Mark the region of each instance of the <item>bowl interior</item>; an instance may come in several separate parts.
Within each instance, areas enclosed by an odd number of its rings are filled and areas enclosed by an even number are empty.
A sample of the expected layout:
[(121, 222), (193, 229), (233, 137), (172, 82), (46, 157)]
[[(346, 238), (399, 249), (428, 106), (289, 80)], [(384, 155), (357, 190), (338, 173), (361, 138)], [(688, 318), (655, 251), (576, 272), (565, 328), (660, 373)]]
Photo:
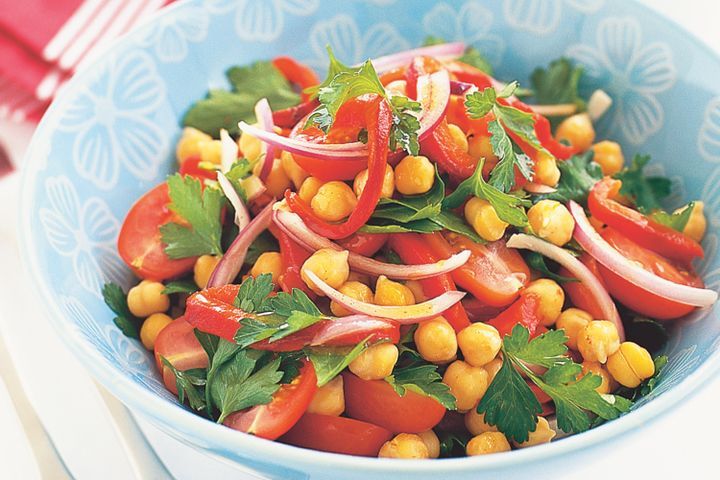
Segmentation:
[[(481, 49), (496, 67), (496, 77), (526, 83), (532, 69), (564, 54), (585, 65), (584, 94), (603, 87), (613, 98), (613, 107), (598, 124), (598, 138), (618, 139), (628, 160), (636, 153), (653, 154), (652, 170), (670, 177), (674, 181), (671, 207), (684, 200), (703, 199), (709, 223), (704, 245), (707, 256), (698, 268), (712, 289), (720, 282), (717, 212), (720, 200), (720, 112), (720, 60), (682, 29), (635, 3), (613, 0), (556, 1), (526, 0), (446, 2), (376, 0), (370, 1), (275, 0), (266, 2), (211, 0), (183, 2), (169, 9), (115, 45), (107, 55), (73, 79), (42, 120), (28, 153), (24, 181), (21, 228), (25, 257), (53, 321), (64, 338), (98, 378), (122, 400), (176, 436), (209, 451), (268, 471), (292, 456), (297, 470), (308, 473), (319, 460), (347, 472), (398, 470), (392, 463), (302, 451), (237, 434), (188, 413), (165, 390), (155, 371), (153, 359), (138, 342), (125, 338), (116, 328), (99, 292), (105, 280), (127, 285), (132, 277), (116, 253), (115, 242), (123, 217), (135, 199), (175, 169), (174, 144), (180, 132), (179, 121), (186, 108), (211, 88), (227, 86), (223, 73), (228, 67), (286, 53), (323, 71), (326, 60), (325, 45), (330, 44), (339, 58), (349, 63), (419, 45), (427, 35), (464, 41)], [(646, 405), (620, 420), (588, 433), (548, 446), (490, 459), (449, 460), (430, 466), (405, 462), (401, 470), (422, 476), (449, 469), (459, 473), (513, 465), (524, 456), (527, 460), (547, 458), (599, 442), (665, 409), (717, 369), (720, 321), (714, 310), (698, 311), (675, 325), (667, 349), (670, 360), (654, 393), (638, 403)]]

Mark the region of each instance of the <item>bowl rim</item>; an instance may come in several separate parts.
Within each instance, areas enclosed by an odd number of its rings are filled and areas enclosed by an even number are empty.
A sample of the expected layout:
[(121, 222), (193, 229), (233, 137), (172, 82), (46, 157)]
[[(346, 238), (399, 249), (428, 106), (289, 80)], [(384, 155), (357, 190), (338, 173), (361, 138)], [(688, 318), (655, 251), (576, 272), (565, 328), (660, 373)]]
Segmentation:
[[(683, 400), (695, 395), (707, 386), (709, 380), (720, 372), (720, 350), (716, 350), (692, 372), (677, 384), (639, 408), (617, 419), (582, 433), (543, 445), (489, 456), (442, 459), (436, 461), (381, 459), (330, 453), (296, 447), (238, 432), (210, 421), (177, 404), (173, 404), (125, 376), (123, 371), (107, 359), (100, 363), (91, 345), (63, 328), (67, 314), (62, 311), (41, 270), (38, 261), (31, 219), (33, 211), (35, 193), (34, 184), (39, 171), (36, 164), (46, 160), (33, 155), (40, 138), (52, 135), (56, 123), (51, 119), (59, 117), (68, 101), (82, 88), (108, 56), (148, 30), (161, 18), (167, 18), (190, 5), (197, 4), (202, 0), (182, 0), (151, 15), (127, 34), (111, 42), (102, 56), (96, 56), (82, 71), (75, 74), (46, 111), (33, 134), (22, 163), (20, 206), (18, 232), (20, 256), (34, 286), (39, 290), (44, 309), (52, 325), (65, 345), (94, 377), (134, 412), (138, 412), (166, 433), (214, 457), (234, 464), (243, 463), (222, 452), (232, 452), (257, 464), (301, 472), (314, 469), (321, 465), (323, 469), (358, 470), (370, 473), (386, 473), (393, 472), (433, 474), (504, 469), (519, 465), (555, 458), (595, 446), (649, 424)], [(720, 55), (698, 36), (664, 14), (637, 0), (630, 0), (632, 4), (670, 28), (679, 31), (697, 47), (720, 64)]]

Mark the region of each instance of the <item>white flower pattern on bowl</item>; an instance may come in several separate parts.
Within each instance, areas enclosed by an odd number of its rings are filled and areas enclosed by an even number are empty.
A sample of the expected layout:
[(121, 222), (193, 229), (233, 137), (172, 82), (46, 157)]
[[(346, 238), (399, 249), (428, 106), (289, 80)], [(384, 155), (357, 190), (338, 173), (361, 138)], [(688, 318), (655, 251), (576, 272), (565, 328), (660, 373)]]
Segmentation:
[(711, 162), (720, 162), (720, 97), (715, 97), (709, 103), (704, 113), (703, 121), (698, 138), (698, 147), (701, 154), (705, 159)]
[(239, 38), (251, 42), (270, 42), (278, 38), (284, 29), (284, 15), (289, 14), (303, 16), (311, 15), (319, 6), (319, 0), (210, 0), (206, 3), (212, 13), (225, 14), (235, 10), (234, 20), (236, 33)]
[(647, 44), (643, 44), (643, 34), (640, 25), (636, 19), (626, 17), (622, 18), (609, 17), (602, 20), (597, 27), (595, 45), (583, 44), (569, 47), (566, 54), (584, 66), (586, 74), (595, 85), (602, 85), (614, 100), (613, 106), (608, 114), (612, 134), (621, 135), (633, 145), (639, 145), (662, 128), (664, 120), (664, 109), (655, 96), (672, 88), (676, 80), (677, 73), (670, 48), (666, 43), (656, 41)]
[(604, 5), (604, 0), (503, 0), (503, 10), (507, 23), (514, 28), (530, 32), (539, 35), (546, 35), (556, 30), (560, 23), (564, 4), (584, 14), (589, 14), (597, 11)]
[(193, 42), (201, 42), (207, 37), (210, 20), (207, 10), (200, 7), (189, 7), (173, 19), (161, 17), (148, 36), (143, 39), (142, 44), (152, 47), (159, 60), (166, 62), (182, 62), (188, 55), (188, 43)]

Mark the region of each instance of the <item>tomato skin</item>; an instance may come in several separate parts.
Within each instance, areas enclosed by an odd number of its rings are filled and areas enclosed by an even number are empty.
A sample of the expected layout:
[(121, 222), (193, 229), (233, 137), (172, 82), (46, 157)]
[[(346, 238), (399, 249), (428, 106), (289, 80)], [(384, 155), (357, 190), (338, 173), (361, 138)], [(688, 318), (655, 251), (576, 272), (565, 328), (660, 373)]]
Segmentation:
[(390, 384), (383, 380), (363, 380), (351, 373), (343, 373), (346, 410), (347, 415), (352, 418), (380, 426), (394, 433), (418, 433), (431, 429), (441, 421), (446, 411), (445, 407), (432, 398), (408, 390), (402, 398), (396, 393)]
[[(570, 299), (574, 306), (587, 312), (595, 319), (603, 319), (604, 315), (603, 310), (596, 300), (596, 298), (582, 282), (565, 282), (561, 286)], [(597, 262), (588, 253), (584, 253), (578, 258), (594, 275), (607, 291), (607, 287), (602, 276)], [(562, 267), (559, 272), (560, 275), (571, 278), (575, 278), (568, 270)]]
[(239, 290), (239, 285), (226, 285), (219, 287), (215, 287), (194, 293), (187, 299), (185, 317), (188, 322), (201, 331), (215, 335), (233, 342), (240, 321), (250, 316), (232, 304)]
[(154, 188), (138, 199), (129, 211), (122, 225), (118, 238), (118, 251), (122, 259), (139, 278), (160, 281), (179, 276), (192, 270), (196, 257), (177, 259), (170, 259), (164, 251), (165, 245), (162, 241), (159, 227), (178, 218), (167, 206), (170, 202), (167, 183), (162, 183)]
[(538, 313), (538, 309), (540, 305), (540, 301), (538, 296), (530, 293), (523, 295), (499, 315), (487, 322), (490, 325), (494, 326), (499, 332), (501, 337), (511, 334), (513, 327), (517, 324), (521, 324), (529, 330), (531, 338), (540, 333), (539, 329), (540, 325), (540, 317)]
[(352, 235), (344, 239), (341, 239), (336, 242), (343, 248), (360, 255), (369, 257), (372, 256), (382, 248), (388, 239), (388, 234), (372, 234), (357, 232)]
[(206, 368), (208, 364), (208, 356), (194, 334), (194, 327), (186, 321), (183, 317), (179, 317), (163, 329), (158, 335), (155, 342), (154, 353), (157, 366), (163, 378), (165, 385), (172, 393), (177, 394), (176, 380), (173, 373), (162, 361), (161, 357), (165, 358), (177, 369), (181, 371), (197, 368)]
[[(678, 318), (686, 315), (693, 311), (695, 307), (671, 301), (651, 293), (616, 274), (602, 265), (598, 264), (599, 271), (607, 286), (609, 293), (621, 303), (631, 309), (641, 314), (655, 319), (666, 320)], [(607, 227), (601, 234), (606, 241), (628, 259), (640, 265), (645, 269), (658, 276), (679, 284), (701, 288), (705, 287), (702, 281), (694, 272), (683, 269), (664, 258), (660, 255), (645, 248), (611, 227)]]
[(290, 431), (281, 437), (278, 441), (300, 447), (316, 450), (350, 455), (376, 457), (382, 445), (393, 437), (393, 433), (384, 428), (365, 422), (348, 418), (310, 413), (305, 413)]
[(226, 418), (223, 424), (233, 429), (254, 435), (266, 439), (275, 440), (288, 431), (295, 425), (305, 412), (317, 389), (317, 377), (313, 365), (309, 360), (305, 359), (298, 375), (291, 383), (282, 385), (278, 391), (273, 395), (271, 402), (265, 405), (259, 405), (246, 410), (233, 413)]
[(198, 155), (192, 155), (182, 161), (179, 169), (179, 173), (184, 176), (187, 175), (203, 180), (203, 179), (216, 180), (217, 178), (217, 173), (213, 170), (208, 170), (200, 167), (201, 157)]

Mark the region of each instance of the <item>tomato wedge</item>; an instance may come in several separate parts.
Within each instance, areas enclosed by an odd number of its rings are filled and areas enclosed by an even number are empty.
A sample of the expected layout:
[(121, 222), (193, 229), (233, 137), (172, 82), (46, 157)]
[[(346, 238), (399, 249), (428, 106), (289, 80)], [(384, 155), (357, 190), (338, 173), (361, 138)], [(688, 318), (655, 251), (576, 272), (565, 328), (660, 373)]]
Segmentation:
[(529, 330), (531, 338), (540, 333), (539, 329), (540, 323), (540, 317), (538, 313), (538, 309), (540, 305), (540, 301), (538, 296), (531, 293), (523, 295), (499, 315), (487, 322), (496, 328), (502, 337), (510, 335), (514, 326), (518, 324), (525, 326)]
[(118, 250), (122, 259), (133, 271), (139, 278), (159, 281), (179, 276), (193, 269), (196, 258), (170, 259), (164, 251), (165, 245), (161, 239), (160, 226), (177, 219), (177, 215), (168, 208), (170, 201), (167, 183), (162, 183), (151, 190), (137, 200), (128, 213), (121, 228), (118, 239)]
[(295, 425), (278, 440), (281, 442), (310, 449), (350, 455), (376, 457), (383, 444), (391, 439), (393, 435), (389, 430), (366, 422), (342, 417), (309, 413), (305, 413)]
[(194, 327), (186, 321), (183, 317), (179, 317), (163, 329), (158, 335), (155, 342), (154, 351), (156, 362), (166, 387), (173, 393), (177, 394), (176, 378), (172, 371), (163, 363), (161, 357), (165, 358), (177, 369), (181, 371), (197, 368), (204, 368), (208, 366), (208, 356), (194, 334)]
[(233, 413), (226, 418), (223, 424), (233, 429), (267, 439), (274, 440), (289, 431), (298, 421), (306, 411), (317, 389), (317, 379), (313, 365), (309, 360), (304, 359), (299, 375), (288, 384), (282, 385), (278, 391), (273, 395), (271, 402), (265, 405), (259, 405), (246, 410)]
[(623, 234), (644, 248), (649, 249), (667, 258), (688, 263), (695, 258), (705, 256), (701, 245), (686, 235), (671, 228), (657, 222), (637, 211), (623, 205), (613, 199), (619, 192), (623, 182), (607, 177), (596, 184), (591, 190), (588, 199), (588, 205), (592, 216)]
[[(673, 319), (686, 315), (695, 309), (695, 307), (671, 301), (651, 293), (619, 276), (602, 265), (598, 264), (599, 271), (607, 286), (609, 293), (621, 303), (631, 309), (643, 315), (662, 320)], [(689, 269), (685, 269), (675, 264), (658, 254), (640, 245), (613, 228), (607, 226), (601, 234), (608, 243), (630, 261), (635, 263), (652, 273), (667, 280), (680, 284), (700, 288), (705, 288), (702, 279)]]
[(513, 302), (519, 295), (520, 290), (526, 286), (530, 277), (530, 270), (517, 250), (507, 248), (503, 240), (482, 244), (476, 243), (464, 236), (455, 234), (448, 234), (444, 236), (439, 233), (434, 233), (425, 236), (433, 251), (443, 258), (448, 258), (454, 253), (469, 249), (471, 256), (466, 263), (451, 273), (454, 282), (482, 302), (492, 307), (503, 307)]
[(343, 373), (346, 410), (349, 417), (380, 426), (394, 433), (419, 433), (435, 427), (442, 419), (446, 411), (445, 407), (435, 400), (431, 398), (408, 390), (403, 397), (398, 395), (389, 383), (383, 380), (364, 380), (348, 372)]
[[(562, 286), (567, 295), (575, 306), (589, 313), (595, 319), (603, 319), (604, 315), (603, 310), (596, 300), (596, 298), (582, 282), (564, 282)], [(607, 289), (599, 268), (598, 264), (588, 253), (583, 253), (579, 259), (598, 279), (601, 284)], [(559, 270), (560, 275), (573, 278), (573, 275), (564, 267)]]

